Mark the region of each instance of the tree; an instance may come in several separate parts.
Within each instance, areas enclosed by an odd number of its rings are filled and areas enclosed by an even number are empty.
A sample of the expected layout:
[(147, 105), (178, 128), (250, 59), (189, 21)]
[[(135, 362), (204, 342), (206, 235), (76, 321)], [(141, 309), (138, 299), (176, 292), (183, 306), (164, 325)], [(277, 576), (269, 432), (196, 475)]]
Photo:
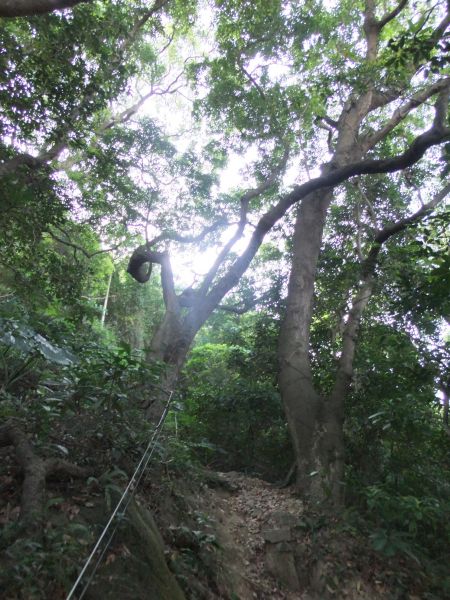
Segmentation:
[[(298, 211), (294, 235), (293, 262), (289, 286), (286, 317), (280, 339), (280, 385), (297, 457), (297, 483), (305, 494), (317, 499), (329, 498), (336, 506), (342, 502), (344, 487), (344, 441), (343, 437), (344, 403), (349, 393), (353, 374), (353, 363), (359, 327), (363, 312), (372, 294), (377, 258), (383, 243), (416, 220), (421, 218), (443, 199), (450, 189), (447, 185), (432, 201), (413, 216), (388, 225), (376, 233), (373, 243), (361, 263), (360, 281), (349, 311), (342, 337), (342, 349), (331, 393), (326, 398), (313, 383), (310, 356), (310, 328), (312, 320), (315, 276), (327, 211), (333, 199), (332, 191), (304, 198)], [(423, 65), (424, 56), (420, 56), (420, 60), (412, 60), (403, 71), (403, 87), (380, 94), (379, 86), (367, 81), (365, 86), (360, 82), (352, 88), (337, 120), (325, 119), (334, 129), (336, 141), (330, 163), (322, 167), (326, 172), (330, 167), (344, 165), (373, 151), (410, 114), (411, 110), (436, 95), (435, 123), (440, 121), (443, 127), (447, 116), (449, 81), (445, 76), (413, 93), (412, 79)], [(379, 58), (379, 47), (383, 29), (396, 19), (407, 4), (401, 1), (393, 11), (377, 19), (375, 2), (367, 1), (365, 5), (363, 27), (366, 51), (362, 61), (367, 70), (374, 69)], [(365, 131), (365, 123), (372, 112), (395, 101), (401, 102), (376, 132)], [(433, 47), (450, 22), (448, 13), (429, 34), (429, 44)]]
[[(165, 2), (132, 2), (112, 3), (107, 10), (102, 3), (83, 3), (72, 13), (56, 13), (29, 19), (3, 20), (0, 24), (2, 78), (0, 100), (2, 108), (0, 154), (2, 224), (0, 228), (1, 244), (0, 260), (5, 269), (5, 281), (17, 290), (34, 285), (42, 296), (56, 283), (69, 305), (79, 302), (79, 285), (89, 271), (88, 261), (110, 248), (116, 249), (125, 243), (128, 224), (151, 195), (135, 184), (129, 172), (136, 163), (136, 149), (167, 161), (174, 151), (165, 140), (161, 144), (159, 130), (149, 119), (143, 120), (131, 135), (126, 126), (144, 102), (154, 95), (173, 93), (180, 71), (172, 78), (162, 64), (161, 56), (172, 42), (176, 34), (166, 34), (160, 24)], [(186, 2), (180, 8), (173, 2), (167, 24), (169, 29), (176, 21), (182, 33), (191, 10)], [(139, 71), (148, 88), (143, 96), (135, 93), (133, 79)], [(126, 109), (120, 97), (127, 96)], [(69, 255), (74, 260), (61, 260)], [(118, 101), (120, 109), (112, 105)]]
[[(80, 5), (70, 16), (57, 13), (36, 20), (37, 36), (31, 35), (29, 21), (8, 21), (4, 28), (8, 57), (3, 62), (12, 85), (3, 91), (5, 136), (0, 171), (11, 206), (19, 183), (21, 200), (30, 189), (30, 177), (42, 178), (47, 185), (56, 186), (56, 171), (67, 167), (77, 197), (99, 230), (108, 215), (108, 231), (125, 237), (125, 229), (138, 226), (147, 232), (150, 223), (156, 222), (160, 233), (139, 246), (130, 257), (129, 272), (141, 284), (149, 280), (151, 264), (160, 264), (165, 314), (149, 346), (148, 357), (164, 361), (168, 368), (163, 387), (173, 389), (197, 332), (242, 278), (266, 237), (295, 204), (299, 206), (293, 246), (293, 265), (286, 318), (280, 346), (281, 366), (280, 384), (298, 458), (303, 457), (298, 479), (307, 491), (310, 471), (323, 473), (326, 487), (338, 501), (342, 470), (341, 443), (342, 399), (348, 392), (354, 344), (346, 344), (346, 366), (342, 363), (333, 411), (327, 409), (329, 438), (325, 442), (319, 408), (324, 403), (312, 384), (309, 345), (315, 275), (327, 213), (336, 188), (352, 178), (405, 171), (449, 139), (448, 104), (450, 78), (446, 76), (446, 33), (450, 16), (439, 7), (424, 8), (418, 20), (411, 20), (406, 0), (380, 16), (374, 1), (367, 0), (364, 10), (342, 3), (331, 9), (318, 3), (236, 1), (212, 6), (216, 47), (201, 60), (188, 56), (180, 74), (158, 93), (175, 92), (178, 80), (188, 73), (194, 89), (207, 83), (209, 93), (198, 95), (193, 108), (200, 120), (208, 122), (212, 134), (203, 150), (178, 153), (149, 118), (128, 128), (129, 117), (155, 92), (154, 83), (166, 66), (157, 59), (175, 37), (190, 29), (193, 6), (185, 3), (147, 2), (113, 4), (107, 19), (100, 4)], [(208, 274), (180, 293), (176, 289), (168, 247), (178, 244), (202, 244), (215, 238), (218, 255)], [(258, 151), (258, 158), (250, 164), (254, 186), (241, 194), (222, 195), (213, 191), (227, 152), (249, 150)], [(150, 69), (150, 92), (116, 115), (106, 105), (128, 90), (132, 78), (147, 77)], [(46, 65), (51, 51), (76, 31), (68, 52), (55, 60), (55, 81), (42, 66), (27, 62), (26, 43), (37, 49)], [(287, 187), (285, 180), (291, 166), (301, 167), (305, 182)], [(324, 440), (318, 469), (310, 467), (317, 457), (306, 458), (319, 438)], [(319, 176), (306, 178), (309, 167), (318, 163), (328, 150), (329, 158)], [(61, 223), (48, 217), (51, 234), (70, 245), (71, 241), (58, 232)], [(249, 235), (249, 242), (240, 255), (234, 253), (235, 245)], [(307, 436), (302, 429), (306, 416), (314, 423)], [(222, 244), (219, 238), (231, 226), (235, 232)], [(162, 11), (172, 17), (171, 25), (164, 30)], [(100, 32), (106, 36), (107, 45), (97, 44)], [(161, 181), (163, 173), (172, 177), (168, 185)], [(354, 313), (355, 332), (362, 315)], [(150, 44), (153, 37), (164, 44)], [(157, 401), (151, 411), (160, 411)], [(152, 184), (145, 182), (150, 171)]]
[[(259, 186), (241, 197), (239, 222), (235, 234), (222, 249), (213, 267), (199, 286), (190, 292), (188, 307), (184, 295), (176, 296), (168, 253), (156, 253), (150, 249), (159, 239), (138, 248), (132, 258), (135, 269), (147, 262), (161, 263), (166, 315), (152, 342), (150, 355), (164, 361), (172, 367), (167, 386), (173, 387), (188, 350), (197, 332), (245, 272), (266, 235), (294, 204), (300, 203), (294, 239), (293, 265), (286, 318), (280, 344), (281, 373), (280, 384), (298, 460), (303, 457), (298, 479), (304, 489), (311, 480), (308, 474), (317, 470), (334, 479), (332, 496), (339, 502), (342, 474), (342, 403), (351, 379), (348, 369), (354, 353), (354, 346), (347, 343), (334, 400), (326, 405), (336, 404), (335, 417), (328, 408), (330, 439), (325, 441), (323, 453), (334, 457), (316, 470), (312, 465), (317, 459), (309, 456), (323, 426), (317, 415), (322, 401), (312, 385), (309, 351), (309, 330), (311, 322), (315, 274), (326, 216), (336, 186), (357, 175), (390, 173), (408, 168), (421, 159), (429, 147), (448, 140), (450, 131), (447, 125), (449, 78), (438, 74), (426, 85), (412, 83), (416, 73), (431, 61), (449, 22), (448, 12), (432, 29), (427, 31), (422, 50), (402, 69), (400, 86), (395, 43), (384, 43), (382, 57), (378, 49), (384, 28), (391, 26), (407, 4), (402, 2), (390, 12), (377, 19), (374, 4), (368, 0), (363, 16), (363, 41), (366, 45), (365, 54), (352, 59), (354, 72), (346, 79), (340, 63), (327, 78), (336, 78), (336, 95), (345, 93), (347, 98), (338, 117), (318, 116), (316, 121), (336, 135), (332, 158), (322, 169), (322, 175), (294, 187), (291, 192), (280, 195), (258, 221), (246, 250), (227, 264), (232, 247), (244, 234), (252, 201), (266, 192), (274, 192), (273, 183), (285, 168), (289, 153), (298, 147), (289, 132), (293, 108), (287, 105), (294, 92), (291, 86), (285, 91), (263, 74), (258, 83), (245, 65), (265, 53), (273, 57), (279, 49), (287, 46), (286, 38), (279, 41), (277, 34), (295, 31), (294, 22), (284, 23), (280, 6), (261, 7), (254, 20), (249, 20), (247, 3), (237, 3), (220, 11), (218, 35), (224, 55), (207, 63), (212, 78), (220, 74), (217, 85), (213, 83), (207, 102), (207, 108), (223, 126), (228, 118), (244, 140), (263, 140), (265, 152), (272, 141), (279, 155), (285, 151), (278, 165), (274, 167), (272, 153), (272, 172)], [(406, 147), (394, 142), (398, 125), (404, 127), (413, 110), (434, 99), (434, 120), (426, 132), (415, 137), (410, 134)], [(322, 73), (315, 82), (310, 70), (305, 67), (299, 81), (310, 80), (312, 98), (323, 81)], [(374, 131), (371, 114), (386, 110), (393, 102), (398, 104), (391, 115), (384, 116)], [(297, 112), (303, 121), (314, 122), (312, 107)], [(330, 28), (344, 16), (347, 23), (349, 18), (343, 7), (326, 26)], [(268, 42), (265, 25), (274, 20), (275, 25)], [(297, 42), (310, 40), (311, 29), (307, 29)], [(308, 18), (310, 9), (305, 7), (305, 12), (291, 20)], [(253, 119), (253, 111), (264, 119), (262, 123)], [(350, 327), (354, 327), (361, 318), (359, 313)], [(388, 138), (391, 145), (385, 150), (382, 145)], [(323, 14), (309, 18), (317, 23)], [(236, 42), (236, 31), (240, 29), (240, 42)], [(241, 108), (244, 104), (248, 108), (243, 117)], [(400, 22), (401, 35), (408, 36)], [(322, 108), (326, 109), (326, 102), (322, 98)], [(355, 35), (360, 31), (351, 26)]]

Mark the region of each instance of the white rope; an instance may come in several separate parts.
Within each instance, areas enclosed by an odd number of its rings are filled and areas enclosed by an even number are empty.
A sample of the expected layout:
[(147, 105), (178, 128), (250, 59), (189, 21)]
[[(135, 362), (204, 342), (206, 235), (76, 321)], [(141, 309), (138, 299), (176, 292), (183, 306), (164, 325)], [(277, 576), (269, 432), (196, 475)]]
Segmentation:
[[(73, 600), (75, 591), (82, 580), (89, 566), (107, 533), (111, 525), (119, 511), (120, 506), (130, 491), (130, 495), (124, 507), (122, 515), (125, 513), (140, 482), (156, 446), (156, 442), (168, 412), (173, 393), (173, 391), (169, 391), (169, 396), (159, 421), (147, 446), (130, 480), (97, 541), (94, 547), (86, 561), (79, 575), (66, 598), (66, 600)], [(101, 553), (86, 584), (78, 599), (82, 599), (94, 576), (102, 559), (114, 536), (118, 526), (117, 523)], [(134, 483), (134, 488), (131, 489)]]

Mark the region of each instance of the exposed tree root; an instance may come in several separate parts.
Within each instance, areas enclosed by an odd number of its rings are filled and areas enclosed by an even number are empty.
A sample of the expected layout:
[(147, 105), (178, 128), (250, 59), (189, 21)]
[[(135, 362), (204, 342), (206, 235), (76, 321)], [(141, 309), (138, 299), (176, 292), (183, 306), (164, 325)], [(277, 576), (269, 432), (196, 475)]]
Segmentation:
[(295, 479), (297, 471), (297, 464), (295, 460), (292, 465), (287, 474), (281, 483), (277, 486), (281, 489), (288, 487), (293, 483), (295, 482)]
[(57, 474), (62, 474), (77, 478), (82, 478), (90, 475), (88, 470), (61, 459), (43, 459), (36, 454), (31, 443), (26, 435), (15, 420), (10, 419), (0, 427), (0, 447), (12, 445), (14, 447), (17, 460), (22, 469), (24, 476), (21, 498), (20, 519), (24, 526), (29, 529), (36, 529), (41, 526), (43, 513), (47, 477)]

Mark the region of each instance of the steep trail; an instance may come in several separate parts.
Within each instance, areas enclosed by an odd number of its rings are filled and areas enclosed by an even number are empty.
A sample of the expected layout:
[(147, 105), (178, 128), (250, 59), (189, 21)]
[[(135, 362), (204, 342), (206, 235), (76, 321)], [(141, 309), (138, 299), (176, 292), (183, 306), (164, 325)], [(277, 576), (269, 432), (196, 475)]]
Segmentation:
[(261, 600), (305, 600), (308, 596), (282, 589), (273, 575), (282, 570), (282, 576), (294, 586), (298, 583), (293, 565), (289, 563), (288, 551), (283, 553), (283, 545), (287, 547), (291, 538), (290, 527), (297, 525), (304, 510), (303, 502), (294, 496), (291, 490), (277, 488), (264, 481), (234, 472), (217, 474), (228, 485), (208, 489), (205, 499), (209, 506), (209, 512), (215, 519), (214, 529), (223, 552), (222, 568), (224, 573), (219, 575), (219, 588), (221, 575), (229, 590), (230, 582), (238, 600), (256, 599)]
[(220, 548), (215, 579), (217, 590), (206, 596), (208, 600), (382, 600), (391, 599), (420, 600), (420, 583), (413, 578), (417, 565), (408, 564), (404, 557), (388, 558), (384, 559), (371, 548), (367, 538), (350, 529), (338, 515), (322, 513), (303, 503), (292, 488), (278, 488), (265, 481), (234, 472), (224, 473), (211, 473), (211, 478), (201, 495), (201, 508), (211, 518), (210, 531), (216, 538)]

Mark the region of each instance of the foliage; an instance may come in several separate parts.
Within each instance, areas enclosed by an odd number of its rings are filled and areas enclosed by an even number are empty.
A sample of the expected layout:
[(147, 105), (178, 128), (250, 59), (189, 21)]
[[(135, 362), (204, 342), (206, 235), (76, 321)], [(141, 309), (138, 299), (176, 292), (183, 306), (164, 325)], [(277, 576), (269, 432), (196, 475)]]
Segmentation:
[[(358, 96), (372, 90), (379, 104), (362, 122), (358, 142), (389, 125), (392, 114), (400, 119), (382, 141), (369, 149), (367, 157), (383, 159), (401, 153), (431, 122), (435, 95), (417, 101), (423, 91), (449, 76), (448, 33), (435, 36), (444, 8), (424, 0), (405, 5), (382, 29), (377, 59), (366, 60), (363, 3), (314, 1), (241, 0), (198, 2), (124, 0), (80, 3), (74, 9), (21, 19), (0, 20), (0, 215), (0, 417), (17, 417), (27, 428), (39, 453), (100, 469), (90, 483), (109, 492), (139, 458), (152, 430), (142, 413), (166, 372), (143, 355), (165, 311), (162, 289), (155, 276), (142, 288), (129, 278), (125, 270), (131, 245), (157, 239), (157, 249), (180, 254), (179, 235), (194, 235), (215, 224), (208, 236), (186, 249), (194, 265), (191, 273), (175, 272), (176, 286), (199, 283), (203, 255), (210, 259), (241, 218), (241, 200), (246, 190), (267, 180), (289, 150), (286, 173), (250, 200), (245, 221), (247, 239), (264, 210), (327, 162), (334, 150), (340, 107), (347, 113)], [(361, 325), (351, 395), (345, 408), (347, 504), (358, 513), (358, 526), (376, 550), (386, 555), (407, 554), (430, 576), (430, 594), (448, 593), (448, 580), (437, 582), (446, 559), (450, 500), (448, 439), (441, 427), (442, 410), (435, 394), (448, 368), (448, 351), (441, 331), (449, 313), (448, 211), (440, 208), (420, 224), (415, 224), (383, 246), (374, 279), (374, 293)], [(169, 419), (170, 436), (156, 451), (167, 467), (180, 471), (197, 460), (217, 468), (241, 470), (280, 481), (294, 461), (277, 384), (279, 331), (285, 308), (288, 262), (293, 258), (293, 213), (275, 226), (223, 311), (214, 313), (200, 332), (184, 371), (180, 393)], [(353, 291), (360, 280), (362, 259), (383, 227), (405, 216), (439, 187), (450, 163), (448, 142), (441, 158), (439, 149), (430, 150), (419, 164), (402, 173), (356, 177), (337, 188), (327, 222), (315, 284), (315, 306), (308, 339), (314, 382), (325, 398), (333, 387)], [(8, 524), (8, 535), (20, 537), (8, 548), (12, 593), (57, 598), (94, 530), (78, 531), (68, 518), (63, 529), (54, 526), (60, 489), (52, 482), (54, 495), (46, 509), (50, 524), (40, 541), (21, 539), (14, 522)], [(210, 551), (215, 541), (200, 531), (174, 526), (174, 535), (188, 534), (191, 545)], [(243, 249), (236, 244), (215, 274), (216, 282)], [(41, 580), (55, 578), (55, 588), (47, 589)], [(394, 5), (384, 1), (377, 6), (377, 14)], [(1, 497), (3, 516), (9, 514), (8, 501)], [(17, 469), (12, 468), (14, 484), (20, 485)], [(106, 323), (99, 321), (105, 304)]]
[(288, 440), (286, 426), (275, 381), (276, 375), (276, 342), (277, 328), (267, 316), (246, 315), (234, 334), (228, 334), (228, 344), (217, 344), (207, 343), (195, 347), (186, 366), (182, 392), (183, 410), (179, 417), (181, 430), (203, 462), (223, 470), (242, 470), (259, 474), (273, 481), (282, 478), (292, 464), (292, 455)]
[(144, 349), (151, 337), (153, 332), (162, 317), (163, 305), (161, 289), (156, 279), (152, 278), (148, 285), (142, 286), (131, 279), (125, 271), (125, 264), (118, 264), (114, 272), (111, 284), (106, 323), (108, 328), (114, 332), (117, 338), (128, 343), (133, 348)]
[[(103, 490), (107, 502), (111, 492), (141, 457), (153, 429), (142, 418), (141, 403), (145, 403), (154, 392), (161, 373), (160, 367), (143, 361), (139, 354), (123, 343), (118, 346), (100, 342), (91, 331), (90, 341), (86, 332), (83, 343), (77, 332), (70, 332), (70, 326), (66, 329), (64, 346), (60, 334), (57, 345), (22, 322), (3, 320), (0, 346), (3, 368), (0, 398), (0, 416), (2, 420), (13, 417), (27, 426), (28, 431), (32, 432), (35, 451), (43, 458), (62, 458), (79, 465), (86, 465), (97, 476), (89, 481), (90, 489), (80, 488), (77, 493), (83, 498), (83, 505), (94, 507), (89, 495), (96, 490)], [(0, 517), (4, 524), (1, 540), (3, 554), (0, 586), (11, 594), (15, 593), (35, 598), (60, 597), (74, 579), (82, 559), (94, 539), (96, 529), (92, 519), (81, 518), (77, 503), (67, 496), (63, 481), (50, 484), (44, 518), (46, 524), (42, 535), (35, 538), (24, 535), (19, 522), (9, 516), (11, 506), (0, 499)], [(2, 466), (0, 477), (5, 481), (14, 479), (18, 489), (8, 501), (17, 504), (20, 487), (19, 473), (8, 458)]]
[(361, 528), (369, 538), (373, 548), (387, 556), (406, 554), (413, 557), (426, 572), (431, 581), (442, 579), (442, 594), (448, 584), (440, 571), (440, 557), (448, 552), (444, 540), (450, 533), (447, 529), (450, 494), (448, 483), (450, 464), (448, 458), (449, 443), (441, 424), (441, 417), (434, 387), (434, 375), (439, 372), (439, 365), (421, 364), (415, 347), (405, 335), (386, 326), (379, 326), (377, 330), (367, 332), (358, 357), (357, 378), (358, 390), (349, 401), (346, 431), (348, 455), (348, 504), (358, 506), (363, 519), (360, 523)]

